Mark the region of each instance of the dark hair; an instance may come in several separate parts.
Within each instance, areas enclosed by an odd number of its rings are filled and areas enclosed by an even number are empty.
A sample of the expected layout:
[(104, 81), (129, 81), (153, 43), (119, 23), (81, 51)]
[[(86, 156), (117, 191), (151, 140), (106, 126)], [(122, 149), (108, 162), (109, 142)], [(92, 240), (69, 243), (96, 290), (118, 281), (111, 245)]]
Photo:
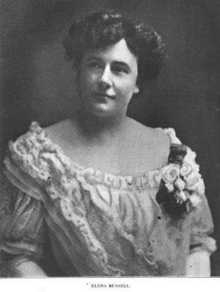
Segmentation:
[(71, 26), (67, 35), (64, 40), (64, 47), (68, 56), (73, 59), (76, 67), (79, 66), (85, 51), (92, 49), (103, 49), (118, 42), (122, 39), (125, 39), (129, 50), (138, 58), (138, 81), (139, 85), (145, 81), (156, 77), (160, 72), (164, 64), (165, 48), (160, 36), (149, 26), (146, 23), (136, 24), (129, 20), (124, 18), (120, 14), (113, 12), (109, 13), (101, 12), (92, 12), (84, 18), (78, 21), (75, 21)]

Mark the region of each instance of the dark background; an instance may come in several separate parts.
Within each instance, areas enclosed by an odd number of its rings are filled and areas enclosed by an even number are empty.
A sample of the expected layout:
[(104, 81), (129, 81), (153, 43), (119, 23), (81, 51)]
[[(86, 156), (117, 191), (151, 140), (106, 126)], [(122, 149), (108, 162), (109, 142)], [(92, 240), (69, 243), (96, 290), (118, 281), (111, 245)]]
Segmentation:
[[(220, 133), (220, 0), (107, 0), (103, 1), (99, 0), (0, 0), (0, 14), (1, 24), (0, 31), (1, 53), (0, 59), (1, 69), (1, 98), (0, 103), (1, 161), (5, 153), (6, 142), (27, 131), (31, 121), (36, 120), (44, 127), (73, 113), (79, 107), (70, 63), (65, 60), (62, 44), (63, 35), (74, 17), (79, 17), (93, 10), (100, 10), (108, 8), (124, 13), (134, 19), (149, 22), (162, 37), (167, 46), (167, 65), (157, 80), (150, 81), (140, 96), (132, 101), (129, 110), (129, 115), (144, 124), (155, 127), (172, 127), (176, 129), (178, 137), (186, 144), (196, 151), (203, 176), (206, 183), (207, 196), (213, 216), (215, 227), (214, 237), (220, 245)], [(220, 276), (220, 250), (212, 255), (212, 276)]]

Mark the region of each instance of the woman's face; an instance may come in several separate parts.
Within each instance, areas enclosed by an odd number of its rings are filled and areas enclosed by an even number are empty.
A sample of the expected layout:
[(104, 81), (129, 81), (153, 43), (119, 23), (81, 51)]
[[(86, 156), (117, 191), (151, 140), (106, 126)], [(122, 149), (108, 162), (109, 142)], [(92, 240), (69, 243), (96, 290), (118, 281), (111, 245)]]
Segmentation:
[(127, 46), (126, 41), (123, 39), (117, 43), (102, 50), (92, 50), (87, 52), (83, 57), (78, 74), (78, 83), (82, 109), (97, 116), (108, 117), (122, 115), (126, 115), (127, 108), (128, 104), (131, 99), (133, 94), (138, 92), (139, 90), (136, 84), (138, 72), (137, 63), (137, 59), (130, 51)]

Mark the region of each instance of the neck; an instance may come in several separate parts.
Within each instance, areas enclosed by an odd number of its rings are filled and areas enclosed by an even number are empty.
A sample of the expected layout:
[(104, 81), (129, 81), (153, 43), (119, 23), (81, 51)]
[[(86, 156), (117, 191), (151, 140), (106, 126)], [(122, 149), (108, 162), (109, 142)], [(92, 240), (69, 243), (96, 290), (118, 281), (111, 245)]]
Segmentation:
[(90, 113), (80, 110), (77, 116), (77, 120), (79, 128), (83, 136), (88, 138), (91, 139), (105, 139), (107, 138), (116, 136), (124, 130), (128, 119), (126, 115), (122, 117), (98, 117)]

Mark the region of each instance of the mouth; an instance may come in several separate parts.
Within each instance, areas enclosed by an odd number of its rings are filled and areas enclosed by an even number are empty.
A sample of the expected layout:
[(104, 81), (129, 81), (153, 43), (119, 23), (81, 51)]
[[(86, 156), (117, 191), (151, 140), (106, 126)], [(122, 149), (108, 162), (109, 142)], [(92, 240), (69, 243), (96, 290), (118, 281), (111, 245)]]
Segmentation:
[(94, 92), (93, 94), (97, 97), (101, 99), (114, 99), (115, 97), (116, 96), (105, 94), (107, 93)]

